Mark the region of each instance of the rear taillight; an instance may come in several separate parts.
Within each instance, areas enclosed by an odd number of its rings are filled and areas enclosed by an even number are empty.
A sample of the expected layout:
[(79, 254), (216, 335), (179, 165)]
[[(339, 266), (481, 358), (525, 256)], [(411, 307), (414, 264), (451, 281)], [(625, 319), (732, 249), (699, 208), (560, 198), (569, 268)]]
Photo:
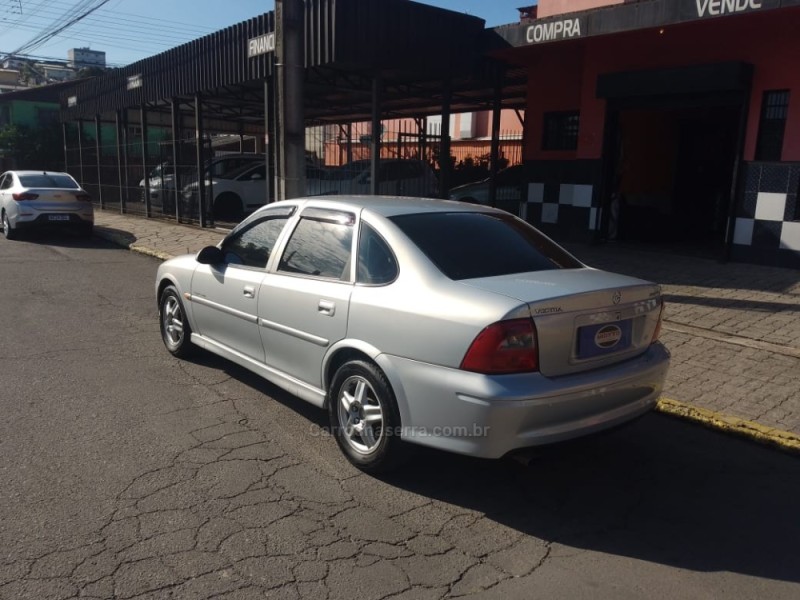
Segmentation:
[(507, 374), (538, 371), (538, 352), (535, 327), (532, 319), (515, 319), (495, 323), (484, 329), (472, 343), (461, 364), (461, 369), (486, 374)]
[(25, 192), (23, 193), (12, 193), (13, 199), (17, 201), (22, 201), (35, 200), (40, 196), (36, 194)]
[(76, 199), (79, 201), (83, 201), (90, 202), (91, 198), (89, 194), (83, 193), (78, 193), (80, 194), (76, 194)]
[(665, 304), (662, 299), (661, 308), (659, 314), (658, 320), (651, 340), (651, 344), (657, 342), (660, 336), (662, 326)]

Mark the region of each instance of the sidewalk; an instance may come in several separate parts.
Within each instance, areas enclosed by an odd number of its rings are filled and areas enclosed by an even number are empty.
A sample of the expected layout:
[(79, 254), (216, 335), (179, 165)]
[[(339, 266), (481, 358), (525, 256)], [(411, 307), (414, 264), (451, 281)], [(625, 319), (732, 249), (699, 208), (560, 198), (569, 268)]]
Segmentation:
[[(570, 250), (591, 266), (636, 276), (661, 283), (667, 302), (662, 339), (672, 353), (672, 364), (659, 410), (800, 452), (800, 271), (734, 263), (723, 264), (712, 260), (643, 251), (641, 247), (607, 244), (598, 246), (571, 245)], [(163, 259), (183, 253), (195, 253), (204, 246), (217, 244), (226, 232), (222, 230), (206, 229), (98, 210), (95, 217), (98, 236), (136, 251)]]

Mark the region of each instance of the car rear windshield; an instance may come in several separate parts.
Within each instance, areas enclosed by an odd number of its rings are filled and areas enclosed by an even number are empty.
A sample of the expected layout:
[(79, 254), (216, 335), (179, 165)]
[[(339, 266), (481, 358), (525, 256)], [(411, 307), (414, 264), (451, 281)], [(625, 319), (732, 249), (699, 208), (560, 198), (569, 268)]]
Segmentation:
[(53, 174), (43, 173), (41, 174), (34, 174), (20, 175), (19, 178), (22, 186), (29, 188), (51, 188), (74, 189), (78, 189), (78, 185), (70, 176), (59, 174)]
[(510, 215), (470, 212), (454, 213), (428, 213), (396, 216), (391, 219), (426, 255), (446, 276), (454, 280), (460, 280), (556, 269), (579, 268), (583, 266), (579, 261), (534, 228)]

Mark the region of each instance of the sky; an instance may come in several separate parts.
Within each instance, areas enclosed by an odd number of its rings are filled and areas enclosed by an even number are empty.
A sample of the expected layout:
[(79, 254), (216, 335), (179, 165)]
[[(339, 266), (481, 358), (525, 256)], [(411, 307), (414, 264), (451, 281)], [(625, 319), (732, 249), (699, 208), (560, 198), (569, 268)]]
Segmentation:
[[(44, 59), (66, 60), (69, 48), (86, 47), (105, 52), (108, 66), (122, 66), (158, 53), (273, 9), (275, 0), (104, 0), (52, 0), (0, 0), (0, 58), (16, 51), (43, 36), (56, 33), (45, 41), (20, 53)], [(531, 0), (423, 0), (423, 3), (465, 13), (482, 18), (491, 26), (516, 22), (519, 14), (517, 7), (536, 3)], [(101, 3), (100, 8), (60, 32), (55, 31), (69, 21)]]

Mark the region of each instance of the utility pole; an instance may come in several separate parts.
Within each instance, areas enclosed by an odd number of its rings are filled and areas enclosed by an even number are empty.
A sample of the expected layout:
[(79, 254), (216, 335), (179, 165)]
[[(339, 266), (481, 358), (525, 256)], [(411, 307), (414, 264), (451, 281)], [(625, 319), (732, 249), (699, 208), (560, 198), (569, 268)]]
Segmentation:
[(276, 22), (276, 95), (278, 114), (277, 146), (274, 150), (279, 154), (276, 196), (278, 200), (289, 199), (302, 196), (306, 194), (305, 171), (305, 128), (303, 107), (305, 58), (304, 45), (304, 0), (276, 0), (275, 6)]

